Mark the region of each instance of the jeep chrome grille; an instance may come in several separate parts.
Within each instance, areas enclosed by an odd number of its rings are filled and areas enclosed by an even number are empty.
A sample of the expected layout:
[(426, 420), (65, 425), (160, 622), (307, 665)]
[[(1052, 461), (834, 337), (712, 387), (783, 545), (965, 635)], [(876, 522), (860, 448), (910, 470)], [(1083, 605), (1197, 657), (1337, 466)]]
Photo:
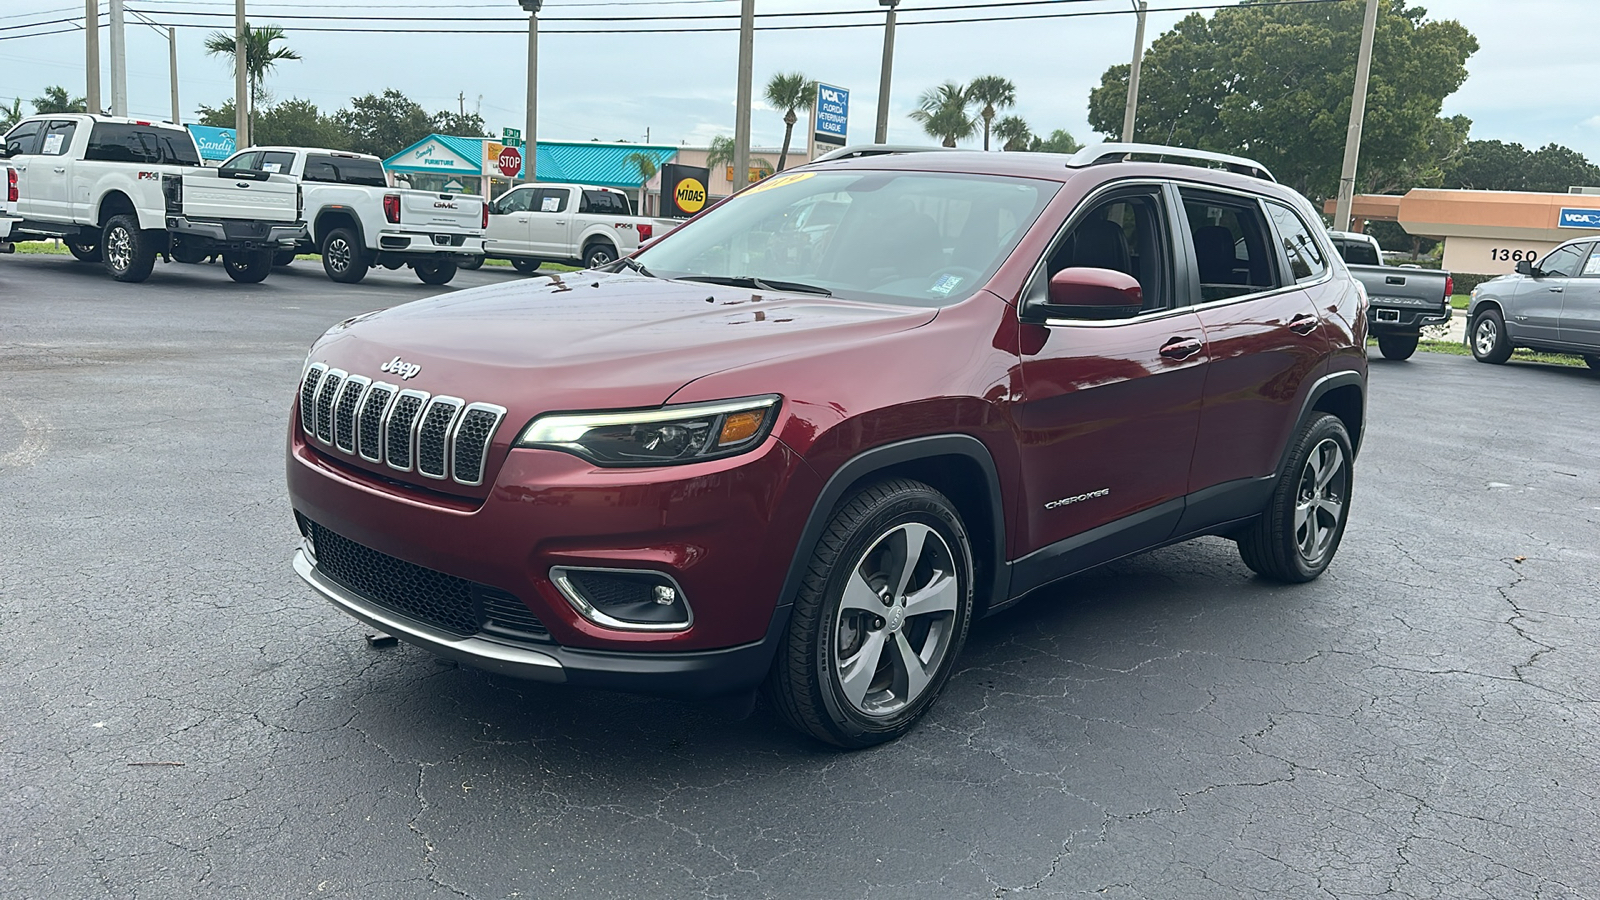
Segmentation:
[(300, 423), (306, 436), (322, 446), (403, 472), (416, 472), (428, 478), (475, 486), (483, 482), (489, 446), (507, 410), (489, 403), (469, 403), (457, 397), (437, 396), (356, 375), (318, 363), (309, 366), (300, 387)]

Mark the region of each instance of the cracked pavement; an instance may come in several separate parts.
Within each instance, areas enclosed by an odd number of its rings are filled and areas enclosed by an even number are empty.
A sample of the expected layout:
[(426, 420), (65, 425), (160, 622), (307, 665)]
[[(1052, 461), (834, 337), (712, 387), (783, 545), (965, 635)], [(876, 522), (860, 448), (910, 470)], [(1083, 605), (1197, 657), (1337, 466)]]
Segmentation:
[[(1595, 648), (1600, 615), (1600, 373), (1519, 363), (1496, 367), (1432, 353), (1372, 367), (1371, 424), (1358, 465), (1352, 519), (1337, 561), (1320, 581), (1294, 588), (1255, 581), (1225, 540), (1198, 540), (1099, 569), (975, 626), (958, 672), (925, 723), (897, 743), (852, 755), (834, 752), (787, 732), (764, 710), (736, 722), (705, 706), (512, 681), (441, 663), (416, 648), (368, 649), (360, 625), (313, 596), (288, 566), (297, 539), (282, 485), (284, 427), (306, 346), (326, 326), (348, 315), (434, 293), (404, 270), (342, 287), (303, 260), (258, 286), (232, 285), (218, 267), (161, 266), (147, 285), (122, 285), (67, 257), (0, 257), (0, 822), (0, 896), (24, 898), (350, 897), (815, 898), (1235, 897), (1600, 898), (1600, 653)], [(453, 288), (517, 278), (508, 269), (462, 272)]]

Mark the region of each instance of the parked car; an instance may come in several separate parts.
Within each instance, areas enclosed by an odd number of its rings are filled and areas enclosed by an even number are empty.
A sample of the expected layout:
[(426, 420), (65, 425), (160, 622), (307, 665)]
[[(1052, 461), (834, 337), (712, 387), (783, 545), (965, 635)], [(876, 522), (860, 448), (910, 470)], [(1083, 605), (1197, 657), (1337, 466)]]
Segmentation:
[(383, 164), (376, 156), (325, 149), (293, 147), (252, 147), (235, 154), (223, 166), (262, 170), (288, 176), (299, 182), (303, 191), (306, 226), (294, 249), (282, 251), (276, 260), (279, 266), (291, 262), (296, 252), (319, 253), (326, 276), (339, 283), (358, 283), (377, 265), (393, 270), (409, 265), (424, 284), (445, 285), (455, 277), (458, 265), (480, 259), (488, 217), (486, 200), (477, 196), (389, 187)]
[(589, 268), (598, 267), (634, 252), (639, 246), (676, 228), (681, 223), (678, 219), (634, 217), (625, 194), (615, 189), (582, 185), (537, 183), (517, 186), (490, 203), (485, 245), (486, 257), (510, 260), (518, 272), (533, 273), (545, 261)]
[[(1309, 582), (1329, 567), (1345, 529), (1366, 408), (1366, 316), (1361, 289), (1339, 265), (1310, 203), (1251, 161), (1174, 148), (1111, 145), (1068, 156), (952, 152), (873, 156), (811, 164), (757, 183), (636, 254), (596, 271), (468, 291), (364, 315), (336, 325), (310, 349), (289, 426), (287, 487), (303, 542), (293, 568), (335, 607), (396, 637), (480, 668), (529, 679), (684, 696), (767, 696), (780, 715), (803, 732), (847, 748), (887, 741), (909, 729), (949, 679), (971, 623), (1090, 567), (1201, 534), (1234, 538), (1247, 567), (1272, 581)], [(1162, 155), (1166, 163), (1125, 161), (1130, 153)]]
[(259, 170), (203, 167), (191, 133), (176, 125), (125, 118), (78, 114), (51, 114), (24, 119), (7, 133), (0, 154), (18, 173), (18, 239), (40, 240), (60, 237), (77, 260), (102, 263), (107, 273), (120, 282), (141, 282), (149, 278), (157, 258), (195, 264), (218, 254), (232, 279), (250, 284), (267, 278), (275, 251), (292, 247), (301, 230), (299, 189), (292, 178)]
[(1450, 300), (1454, 292), (1453, 278), (1449, 273), (1412, 266), (1392, 267), (1383, 263), (1378, 242), (1369, 235), (1350, 232), (1329, 232), (1330, 239), (1352, 274), (1366, 289), (1369, 300), (1369, 326), (1385, 359), (1404, 360), (1414, 355), (1423, 328), (1448, 323), (1454, 313)]
[(1526, 260), (1518, 262), (1515, 273), (1485, 282), (1473, 290), (1468, 312), (1467, 342), (1476, 360), (1494, 364), (1506, 362), (1517, 347), (1581, 355), (1591, 368), (1600, 369), (1600, 242), (1589, 236), (1564, 242), (1536, 264)]
[(16, 208), (19, 192), (17, 171), (10, 166), (0, 165), (0, 180), (5, 184), (4, 193), (0, 193), (0, 253), (14, 253), (14, 246), (8, 239), (13, 226), (21, 220), (16, 214)]

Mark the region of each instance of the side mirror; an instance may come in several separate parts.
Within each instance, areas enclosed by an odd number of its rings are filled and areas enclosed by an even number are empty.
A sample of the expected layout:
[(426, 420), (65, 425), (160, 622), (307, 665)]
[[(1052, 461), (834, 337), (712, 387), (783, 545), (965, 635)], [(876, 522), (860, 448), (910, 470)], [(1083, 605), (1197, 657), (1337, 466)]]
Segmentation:
[(1514, 273), (1525, 276), (1530, 276), (1534, 275), (1534, 271), (1533, 263), (1529, 260), (1525, 259), (1517, 262)]
[(1040, 318), (1101, 320), (1131, 317), (1138, 314), (1143, 305), (1142, 289), (1136, 279), (1123, 272), (1107, 269), (1074, 267), (1061, 270), (1049, 279), (1047, 303), (1029, 303), (1027, 311)]

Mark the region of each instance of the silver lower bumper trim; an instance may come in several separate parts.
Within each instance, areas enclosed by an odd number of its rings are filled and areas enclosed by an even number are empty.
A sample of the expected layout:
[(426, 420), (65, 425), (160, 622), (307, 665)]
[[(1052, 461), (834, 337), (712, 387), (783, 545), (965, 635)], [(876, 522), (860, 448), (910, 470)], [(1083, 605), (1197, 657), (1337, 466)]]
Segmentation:
[(318, 572), (304, 550), (295, 551), (292, 563), (297, 574), (335, 606), (347, 614), (387, 633), (441, 656), (457, 660), (477, 668), (519, 678), (552, 683), (563, 683), (567, 680), (564, 667), (557, 659), (544, 653), (477, 637), (463, 637), (452, 635), (372, 604)]

